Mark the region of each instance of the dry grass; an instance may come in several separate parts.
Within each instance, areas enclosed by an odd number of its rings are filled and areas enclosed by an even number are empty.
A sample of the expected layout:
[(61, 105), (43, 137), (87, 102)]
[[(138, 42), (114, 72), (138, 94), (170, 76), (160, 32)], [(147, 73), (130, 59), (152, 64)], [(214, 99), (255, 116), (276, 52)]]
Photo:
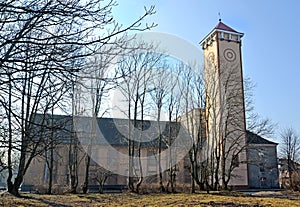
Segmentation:
[[(232, 194), (228, 195), (199, 193), (200, 194), (156, 194), (140, 195), (127, 193), (121, 194), (89, 194), (85, 195), (81, 194), (53, 195), (23, 194), (24, 198), (17, 198), (5, 193), (0, 196), (0, 206), (55, 206), (69, 207), (74, 206), (219, 206), (234, 207), (238, 206), (249, 207), (273, 206), (284, 207), (299, 207), (300, 203), (299, 194), (297, 194), (294, 200), (287, 197), (291, 194), (282, 193), (275, 195), (270, 194), (258, 195), (256, 197), (239, 194)], [(270, 196), (275, 196), (278, 198), (270, 197)]]

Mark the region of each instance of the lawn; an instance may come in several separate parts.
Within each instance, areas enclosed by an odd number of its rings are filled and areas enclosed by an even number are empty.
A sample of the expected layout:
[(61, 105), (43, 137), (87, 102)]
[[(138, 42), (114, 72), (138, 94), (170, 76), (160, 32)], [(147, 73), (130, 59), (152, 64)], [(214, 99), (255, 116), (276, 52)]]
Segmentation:
[(184, 194), (180, 193), (176, 194), (155, 194), (141, 195), (128, 193), (118, 194), (82, 194), (50, 195), (27, 194), (23, 194), (24, 198), (17, 198), (12, 196), (7, 193), (3, 193), (0, 196), (0, 206), (60, 206), (64, 207), (79, 206), (219, 206), (234, 207), (238, 206), (249, 207), (275, 206), (282, 207), (300, 207), (300, 199), (299, 194), (293, 196), (293, 198), (288, 198), (287, 194), (279, 193), (274, 195), (268, 194), (269, 195), (264, 194), (255, 196), (247, 196), (243, 194), (239, 194), (223, 195), (219, 193), (209, 194), (204, 193), (192, 194)]

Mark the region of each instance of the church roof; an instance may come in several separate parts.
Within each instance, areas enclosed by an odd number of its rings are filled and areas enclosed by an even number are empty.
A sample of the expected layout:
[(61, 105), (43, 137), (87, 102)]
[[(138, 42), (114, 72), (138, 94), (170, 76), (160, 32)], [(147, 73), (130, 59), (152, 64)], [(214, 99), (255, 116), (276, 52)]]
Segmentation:
[(216, 25), (215, 29), (217, 29), (233, 32), (238, 33), (238, 32), (225, 24), (220, 20), (218, 24)]
[[(35, 114), (34, 120), (36, 133), (31, 135), (34, 139), (38, 140), (40, 137), (41, 131), (44, 132), (43, 136), (45, 137), (50, 136), (51, 130), (55, 129), (53, 135), (56, 139), (56, 143), (70, 144), (72, 140), (72, 134), (76, 131), (77, 136), (81, 144), (85, 145), (91, 143), (90, 134), (93, 132), (93, 118), (87, 117), (75, 117), (74, 120), (71, 116), (65, 115)], [(141, 147), (158, 147), (158, 124), (161, 128), (161, 135), (165, 138), (170, 136), (172, 137), (176, 137), (180, 136), (184, 141), (191, 140), (185, 128), (181, 123), (177, 122), (159, 121), (161, 122), (146, 120), (143, 121), (137, 120), (135, 128), (140, 128), (143, 123), (145, 133), (143, 133), (141, 138), (138, 130), (135, 135), (142, 140)], [(97, 118), (98, 128), (94, 129), (97, 131), (97, 136), (92, 140), (94, 145), (105, 145), (109, 144), (113, 146), (128, 146), (128, 143), (125, 138), (128, 131), (129, 122), (128, 119), (110, 118)], [(162, 145), (163, 149), (167, 147), (165, 141)], [(129, 123), (133, 124), (133, 120)]]
[(277, 145), (277, 143), (270, 141), (254, 133), (247, 130), (246, 133), (246, 140), (248, 144), (270, 144), (275, 145), (273, 144)]

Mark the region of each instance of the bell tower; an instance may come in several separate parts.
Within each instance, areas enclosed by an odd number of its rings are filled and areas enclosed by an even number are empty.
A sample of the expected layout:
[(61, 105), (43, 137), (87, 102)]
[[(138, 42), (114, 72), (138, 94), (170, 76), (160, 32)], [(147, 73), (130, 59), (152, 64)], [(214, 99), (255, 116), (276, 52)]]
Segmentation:
[[(221, 18), (216, 26), (200, 43), (204, 52), (204, 78), (206, 90), (206, 117), (207, 143), (209, 160), (213, 160), (215, 169), (219, 177), (219, 185), (223, 185), (231, 186), (235, 188), (248, 188), (248, 171), (246, 149), (246, 132), (245, 109), (241, 50), (241, 39), (244, 34), (236, 31), (222, 22)], [(225, 181), (230, 178), (228, 182)]]

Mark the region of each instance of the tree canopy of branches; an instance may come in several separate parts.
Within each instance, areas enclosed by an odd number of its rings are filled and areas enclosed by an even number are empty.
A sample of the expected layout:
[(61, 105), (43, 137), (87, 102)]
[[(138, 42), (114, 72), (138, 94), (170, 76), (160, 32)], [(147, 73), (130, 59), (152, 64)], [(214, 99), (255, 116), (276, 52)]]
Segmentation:
[[(152, 91), (156, 90), (151, 80), (153, 81), (153, 76), (155, 73), (155, 69), (162, 68), (161, 63), (165, 55), (155, 52), (155, 46), (142, 42), (135, 43), (139, 49), (124, 56), (123, 57), (118, 70), (119, 76), (123, 77), (122, 82), (119, 87), (125, 99), (126, 104), (126, 108), (123, 112), (128, 118), (128, 138), (129, 174), (129, 188), (131, 191), (138, 192), (143, 180), (143, 171), (141, 159), (141, 148), (144, 126), (144, 117), (149, 110), (149, 99), (148, 97)], [(139, 126), (138, 119), (141, 121)], [(161, 139), (158, 144), (161, 144)], [(138, 181), (134, 182), (135, 178)]]
[[(85, 66), (86, 58), (92, 55), (104, 45), (109, 44), (117, 44), (120, 35), (128, 30), (142, 30), (152, 28), (154, 24), (142, 26), (141, 22), (145, 17), (154, 13), (154, 7), (145, 9), (145, 13), (130, 25), (123, 27), (117, 24), (112, 15), (112, 8), (117, 5), (115, 1), (89, 0), (85, 1), (81, 0), (60, 1), (46, 0), (9, 0), (0, 2), (0, 92), (0, 99), (1, 117), (7, 128), (6, 138), (0, 137), (6, 140), (4, 147), (7, 153), (7, 162), (8, 176), (7, 183), (8, 191), (15, 195), (19, 195), (18, 190), (25, 174), (33, 157), (41, 152), (38, 147), (42, 137), (32, 137), (32, 131), (36, 127), (34, 123), (36, 113), (44, 114), (55, 108), (60, 107), (64, 96), (71, 88), (77, 72)], [(17, 174), (13, 181), (13, 155), (18, 152)]]

